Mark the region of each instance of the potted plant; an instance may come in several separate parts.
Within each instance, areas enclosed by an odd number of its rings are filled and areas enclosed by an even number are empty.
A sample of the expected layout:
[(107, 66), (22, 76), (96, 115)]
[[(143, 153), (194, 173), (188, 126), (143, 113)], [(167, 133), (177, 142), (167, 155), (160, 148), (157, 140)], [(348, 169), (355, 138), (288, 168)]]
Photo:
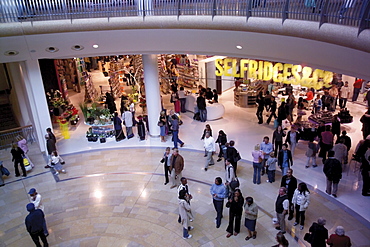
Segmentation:
[(70, 121), (71, 125), (76, 125), (79, 119), (79, 116), (77, 115), (72, 115), (72, 118), (71, 116)]
[(106, 141), (106, 135), (105, 134), (101, 134), (100, 137), (100, 143), (105, 143)]
[(92, 140), (93, 142), (97, 142), (99, 138), (100, 137), (96, 134), (92, 134)]

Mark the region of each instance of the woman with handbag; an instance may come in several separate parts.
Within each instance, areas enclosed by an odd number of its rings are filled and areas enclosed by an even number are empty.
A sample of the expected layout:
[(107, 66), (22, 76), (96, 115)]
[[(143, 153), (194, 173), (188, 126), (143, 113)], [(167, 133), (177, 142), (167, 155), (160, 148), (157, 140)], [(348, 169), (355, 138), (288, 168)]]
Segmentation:
[[(229, 233), (226, 236), (228, 239), (233, 233), (235, 237), (239, 234), (242, 214), (243, 211), (244, 199), (240, 190), (241, 189), (235, 189), (235, 191), (229, 198), (227, 204), (226, 202), (226, 207), (229, 207), (229, 224), (226, 231)], [(234, 225), (234, 218), (235, 220), (235, 228)]]
[(294, 224), (294, 226), (300, 224), (300, 230), (303, 230), (304, 226), (305, 216), (305, 212), (310, 202), (310, 192), (308, 189), (306, 184), (302, 182), (298, 186), (293, 195), (292, 202), (295, 208), (296, 214), (296, 220)]
[(261, 175), (262, 165), (262, 161), (264, 158), (263, 152), (260, 150), (260, 146), (261, 145), (257, 144), (252, 152), (253, 162), (254, 173), (253, 176), (253, 183), (256, 184), (260, 184), (261, 182)]
[(64, 167), (62, 165), (65, 163), (63, 159), (58, 155), (56, 151), (53, 151), (50, 158), (50, 166), (54, 168), (56, 172), (55, 171), (54, 175), (58, 175), (60, 173), (66, 173), (66, 170), (62, 168)]
[(26, 170), (23, 161), (24, 153), (22, 149), (18, 147), (18, 145), (14, 143), (13, 143), (11, 151), (12, 156), (12, 160), (14, 163), (15, 172), (15, 176), (18, 177), (20, 176), (18, 165), (19, 164), (23, 173), (23, 175), (21, 176), (26, 177), (27, 175)]
[(244, 239), (247, 241), (251, 238), (255, 239), (257, 234), (257, 233), (255, 230), (257, 217), (258, 215), (258, 207), (254, 201), (252, 197), (246, 197), (245, 201), (246, 201), (244, 206), (245, 218), (245, 227), (246, 227), (248, 231), (248, 236)]
[(159, 122), (158, 120), (158, 125), (160, 128), (161, 143), (162, 142), (166, 142), (165, 138), (166, 134), (166, 130), (167, 118), (165, 111), (161, 111), (160, 113)]
[(33, 169), (34, 165), (29, 158), (27, 154), (29, 150), (27, 143), (27, 141), (23, 136), (19, 135), (16, 138), (18, 146), (18, 147), (22, 149), (24, 153), (24, 158), (26, 158)]
[(326, 239), (328, 239), (328, 230), (323, 226), (326, 224), (326, 220), (324, 218), (320, 217), (317, 221), (317, 224), (315, 221), (309, 229), (309, 233), (306, 233), (304, 239), (310, 243), (311, 243), (311, 247), (326, 247)]

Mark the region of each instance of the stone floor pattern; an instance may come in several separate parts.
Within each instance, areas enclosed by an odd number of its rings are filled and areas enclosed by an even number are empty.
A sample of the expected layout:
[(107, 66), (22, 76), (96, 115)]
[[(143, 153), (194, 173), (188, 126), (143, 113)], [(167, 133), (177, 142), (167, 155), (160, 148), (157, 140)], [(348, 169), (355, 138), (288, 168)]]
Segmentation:
[[(244, 241), (247, 231), (243, 226), (239, 235), (226, 238), (226, 229), (228, 222), (228, 209), (224, 208), (224, 217), (220, 228), (216, 229), (214, 219), (216, 215), (209, 192), (210, 185), (218, 175), (224, 177), (223, 162), (218, 162), (206, 172), (203, 170), (205, 159), (200, 151), (179, 151), (186, 161), (183, 176), (188, 177), (190, 190), (193, 195), (192, 208), (195, 215), (193, 235), (192, 239), (182, 240), (182, 227), (177, 221), (178, 204), (176, 189), (170, 189), (170, 184), (164, 186), (163, 165), (159, 162), (164, 150), (160, 148), (132, 148), (84, 152), (75, 154), (64, 155), (67, 173), (56, 176), (43, 167), (46, 162), (32, 144), (30, 156), (36, 166), (26, 179), (18, 179), (13, 176), (14, 168), (8, 167), (12, 174), (6, 181), (6, 186), (0, 188), (0, 207), (2, 214), (0, 221), (0, 246), (33, 246), (32, 240), (25, 229), (24, 220), (27, 214), (25, 206), (28, 202), (28, 190), (34, 186), (42, 196), (45, 209), (46, 219), (50, 235), (48, 239), (50, 246), (99, 246), (103, 247), (112, 246), (261, 246), (272, 246), (277, 232), (272, 223), (272, 217), (275, 217), (274, 204), (277, 195), (281, 173), (277, 172), (277, 182), (253, 185), (252, 180), (253, 171), (250, 162), (240, 162), (238, 170), (243, 196), (252, 196), (260, 208), (257, 223), (258, 238)], [(323, 216), (327, 219), (327, 227), (330, 235), (338, 225), (345, 226), (346, 234), (351, 237), (353, 246), (369, 246), (370, 238), (370, 229), (349, 214), (332, 199), (321, 192), (310, 188), (312, 193), (310, 205), (306, 214), (305, 230), (292, 226), (295, 220), (287, 221), (290, 234), (286, 234), (291, 246), (306, 246), (303, 237), (309, 227), (318, 217)], [(2, 150), (1, 159), (9, 154)]]

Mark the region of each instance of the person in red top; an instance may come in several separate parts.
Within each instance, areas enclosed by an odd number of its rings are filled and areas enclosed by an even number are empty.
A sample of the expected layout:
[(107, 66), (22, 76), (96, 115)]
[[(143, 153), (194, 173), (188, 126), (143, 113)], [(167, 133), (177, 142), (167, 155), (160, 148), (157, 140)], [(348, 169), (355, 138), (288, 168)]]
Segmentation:
[(307, 102), (308, 101), (311, 101), (314, 97), (313, 91), (309, 90), (306, 94), (307, 99), (306, 97)]
[(362, 87), (363, 81), (362, 79), (357, 79), (353, 85), (354, 89), (353, 93), (352, 102), (357, 101), (358, 96)]
[(333, 247), (350, 247), (351, 245), (351, 241), (349, 237), (347, 236), (345, 236), (345, 232), (343, 227), (338, 225), (335, 231), (335, 234), (331, 234), (329, 238), (328, 240), (327, 238), (327, 244)]
[(320, 144), (320, 148), (319, 157), (321, 157), (323, 162), (324, 163), (327, 157), (327, 152), (333, 148), (333, 135), (331, 131), (331, 126), (327, 125), (326, 127), (325, 125), (325, 131), (321, 133)]

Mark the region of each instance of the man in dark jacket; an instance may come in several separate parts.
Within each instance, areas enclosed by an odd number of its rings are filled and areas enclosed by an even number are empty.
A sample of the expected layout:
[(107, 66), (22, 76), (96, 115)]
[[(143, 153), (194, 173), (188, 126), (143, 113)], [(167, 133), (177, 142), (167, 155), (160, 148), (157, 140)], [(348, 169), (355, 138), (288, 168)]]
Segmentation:
[(226, 154), (227, 159), (229, 160), (232, 165), (234, 169), (235, 177), (237, 177), (236, 172), (237, 168), (237, 164), (239, 157), (240, 159), (240, 155), (239, 153), (234, 146), (235, 144), (235, 143), (232, 139), (229, 143), (229, 147), (227, 147)]
[(205, 122), (207, 119), (207, 118), (206, 101), (204, 97), (204, 93), (202, 92), (197, 98), (197, 107), (199, 111), (200, 115), (201, 122)]
[(362, 123), (362, 127), (363, 139), (367, 139), (366, 138), (370, 133), (370, 109), (361, 117), (360, 122)]
[(279, 226), (274, 229), (279, 230), (280, 230), (282, 234), (285, 234), (286, 233), (285, 228), (285, 217), (287, 213), (288, 209), (289, 202), (288, 201), (287, 190), (285, 187), (281, 187), (279, 190), (279, 194), (276, 200), (275, 205), (275, 209), (277, 217), (279, 224)]
[(293, 174), (293, 170), (288, 168), (287, 175), (283, 176), (282, 178), (280, 187), (284, 187), (287, 189), (287, 193), (289, 201), (289, 215), (288, 220), (290, 220), (293, 218), (294, 210), (294, 205), (292, 204), (292, 200), (294, 193), (295, 189), (297, 189), (297, 179), (291, 174)]
[(49, 247), (46, 237), (44, 233), (44, 229), (43, 228), (45, 224), (45, 221), (44, 214), (41, 209), (35, 209), (35, 207), (33, 203), (29, 203), (26, 207), (29, 212), (28, 216), (26, 217), (25, 222), (26, 228), (37, 247), (41, 247), (41, 245), (39, 239), (40, 238), (43, 243), (44, 247)]
[(328, 152), (328, 159), (325, 161), (323, 171), (325, 174), (327, 178), (327, 182), (326, 193), (330, 195), (332, 194), (336, 199), (337, 195), (337, 191), (339, 182), (342, 177), (342, 167), (340, 161), (334, 158), (334, 156), (335, 152), (331, 150), (331, 151)]
[(292, 154), (290, 150), (287, 149), (288, 145), (284, 143), (282, 146), (282, 149), (279, 151), (278, 156), (278, 165), (282, 171), (283, 176), (287, 174), (288, 169), (292, 166), (293, 166)]
[[(45, 135), (46, 143), (47, 151), (50, 158), (51, 153), (55, 151), (56, 151), (56, 145), (54, 140), (50, 138), (50, 135), (48, 134)], [(50, 168), (50, 166), (48, 165), (46, 165), (45, 168)]]

